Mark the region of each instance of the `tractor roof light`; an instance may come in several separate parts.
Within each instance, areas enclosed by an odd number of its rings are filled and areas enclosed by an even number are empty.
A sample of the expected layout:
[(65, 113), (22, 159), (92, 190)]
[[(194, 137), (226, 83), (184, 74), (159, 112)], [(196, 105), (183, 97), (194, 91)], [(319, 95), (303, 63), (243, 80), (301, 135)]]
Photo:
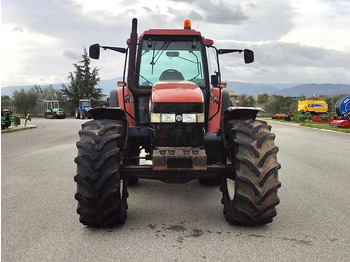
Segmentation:
[(218, 84), (220, 88), (226, 88), (227, 87), (227, 83), (222, 82)]
[(191, 21), (188, 19), (187, 18), (184, 22), (184, 29), (191, 29)]
[(123, 81), (117, 81), (117, 85), (118, 87), (122, 87), (126, 86), (126, 83)]

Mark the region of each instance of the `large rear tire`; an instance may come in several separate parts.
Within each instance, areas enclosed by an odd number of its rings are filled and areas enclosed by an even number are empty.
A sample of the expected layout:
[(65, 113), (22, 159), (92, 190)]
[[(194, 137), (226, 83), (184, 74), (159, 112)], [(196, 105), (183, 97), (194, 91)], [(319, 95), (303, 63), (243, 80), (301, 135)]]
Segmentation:
[(78, 202), (77, 212), (80, 216), (80, 222), (85, 225), (92, 226), (108, 226), (120, 223), (124, 223), (126, 219), (127, 201), (128, 195), (126, 185), (120, 178), (119, 167), (120, 169), (121, 152), (125, 139), (125, 126), (122, 121), (112, 120), (93, 120), (82, 124), (82, 130), (78, 132), (81, 140), (77, 142), (78, 156), (74, 159), (77, 166), (77, 175), (73, 178), (77, 184), (77, 192), (75, 197)]
[(271, 222), (276, 215), (276, 207), (279, 203), (279, 199), (277, 195), (277, 191), (281, 184), (278, 180), (278, 171), (281, 166), (277, 161), (277, 156), (278, 148), (274, 144), (275, 135), (271, 133), (271, 127), (266, 122), (257, 120), (230, 120), (225, 125), (225, 134), (228, 145), (228, 164), (232, 163), (233, 170), (232, 174), (227, 174), (222, 181), (221, 190), (223, 194), (222, 202), (224, 206), (224, 213), (228, 222), (232, 224), (255, 225), (265, 224)]

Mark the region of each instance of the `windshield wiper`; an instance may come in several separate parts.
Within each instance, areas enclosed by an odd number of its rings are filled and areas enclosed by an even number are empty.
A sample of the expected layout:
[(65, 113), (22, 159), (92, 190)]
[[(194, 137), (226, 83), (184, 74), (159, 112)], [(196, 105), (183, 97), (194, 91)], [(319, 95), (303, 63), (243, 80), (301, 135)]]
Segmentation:
[(149, 86), (153, 86), (153, 83), (141, 75), (138, 75), (143, 79), (144, 79)]
[[(152, 59), (150, 63), (152, 66), (151, 73), (153, 76), (153, 70), (154, 66), (159, 59), (162, 54), (163, 54), (164, 50), (166, 50), (170, 44), (171, 42), (170, 40), (166, 40), (161, 47), (157, 52), (155, 55), (155, 43), (153, 49), (153, 54)], [(160, 54), (158, 53), (161, 52)]]

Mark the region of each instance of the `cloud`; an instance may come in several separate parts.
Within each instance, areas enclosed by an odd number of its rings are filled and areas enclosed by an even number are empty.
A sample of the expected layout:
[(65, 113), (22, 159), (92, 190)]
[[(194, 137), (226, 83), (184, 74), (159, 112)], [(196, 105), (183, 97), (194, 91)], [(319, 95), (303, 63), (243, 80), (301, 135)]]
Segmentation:
[(346, 0), (310, 0), (308, 1), (298, 0), (291, 1), (293, 9), (295, 10), (295, 14), (293, 17), (293, 22), (295, 25), (289, 33), (279, 39), (286, 42), (300, 42), (312, 46), (316, 46), (324, 48), (340, 50), (350, 52), (350, 1)]
[[(137, 17), (139, 22), (138, 27), (139, 34), (150, 28), (182, 28), (184, 19), (192, 19), (192, 29), (201, 31), (204, 36), (215, 40), (216, 45), (222, 48), (228, 47), (237, 48), (250, 48), (255, 51), (256, 62), (249, 65), (242, 64), (242, 59), (231, 55), (222, 56), (223, 61), (222, 65), (225, 75), (233, 80), (238, 78), (242, 81), (282, 81), (311, 79), (341, 82), (349, 82), (350, 77), (348, 72), (350, 57), (350, 2), (346, 0), (312, 0), (308, 1), (298, 0), (252, 0), (248, 1), (210, 0), (206, 1), (194, 0), (179, 0), (147, 1), (147, 5), (140, 0), (101, 0), (97, 1), (83, 0), (3, 0), (2, 5), (2, 31), (3, 40), (1, 49), (2, 67), (2, 85), (23, 84), (44, 84), (36, 81), (66, 81), (69, 72), (73, 70), (72, 63), (79, 61), (83, 48), (95, 43), (105, 45), (125, 47), (130, 33), (132, 17)], [(101, 53), (101, 59), (91, 63), (100, 68), (101, 79), (113, 78), (122, 74), (124, 55), (106, 51)]]
[(16, 26), (18, 27), (15, 27), (10, 31), (15, 32), (24, 32), (24, 29), (22, 27)]
[(73, 50), (75, 51), (71, 50), (64, 50), (62, 54), (64, 55), (62, 56), (64, 56), (75, 61), (79, 61), (77, 60), (81, 59), (81, 52), (79, 51)]
[[(309, 46), (298, 43), (289, 43), (277, 41), (261, 42), (248, 42), (236, 41), (230, 40), (232, 41), (218, 41), (217, 46), (221, 48), (227, 47), (232, 48), (248, 48), (254, 50), (255, 54), (255, 64), (265, 66), (275, 66), (279, 67), (290, 66), (303, 66), (325, 68), (329, 67), (350, 68), (350, 54), (345, 52), (322, 48)], [(226, 56), (220, 56), (223, 58)]]
[(203, 21), (211, 23), (220, 24), (239, 24), (244, 21), (248, 19), (248, 17), (243, 11), (239, 4), (235, 4), (233, 5), (228, 2), (220, 1), (222, 0), (216, 1), (209, 1), (211, 0), (205, 1), (195, 0), (191, 1), (181, 0), (182, 1), (172, 0), (175, 2), (179, 2), (188, 3), (195, 7), (195, 10), (191, 9), (187, 12), (189, 13), (193, 12), (197, 13), (202, 13), (202, 17)]
[(248, 65), (244, 65), (243, 56), (238, 54), (234, 55), (230, 54), (220, 56), (221, 64), (223, 75), (226, 80), (245, 81), (251, 77), (251, 82), (314, 82), (318, 83), (327, 82), (337, 82), (350, 83), (350, 71), (347, 69), (350, 68), (350, 54), (345, 52), (322, 48), (303, 45), (299, 43), (288, 43), (275, 41), (255, 43), (256, 42), (222, 41), (216, 43), (219, 48), (247, 48), (252, 49), (255, 53), (255, 59), (254, 63)]
[(150, 8), (146, 7), (142, 7), (145, 11), (149, 12), (153, 12), (152, 11)]

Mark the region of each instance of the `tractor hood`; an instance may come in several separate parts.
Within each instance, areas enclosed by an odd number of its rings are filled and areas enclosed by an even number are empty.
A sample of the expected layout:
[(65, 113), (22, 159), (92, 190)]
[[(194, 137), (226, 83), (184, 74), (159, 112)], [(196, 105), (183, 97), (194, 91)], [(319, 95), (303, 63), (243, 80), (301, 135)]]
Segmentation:
[(152, 89), (151, 102), (154, 103), (162, 103), (166, 102), (173, 103), (203, 103), (204, 101), (203, 94), (201, 90), (197, 85), (192, 82), (186, 81), (174, 81), (170, 80), (168, 81), (162, 81), (156, 82)]

